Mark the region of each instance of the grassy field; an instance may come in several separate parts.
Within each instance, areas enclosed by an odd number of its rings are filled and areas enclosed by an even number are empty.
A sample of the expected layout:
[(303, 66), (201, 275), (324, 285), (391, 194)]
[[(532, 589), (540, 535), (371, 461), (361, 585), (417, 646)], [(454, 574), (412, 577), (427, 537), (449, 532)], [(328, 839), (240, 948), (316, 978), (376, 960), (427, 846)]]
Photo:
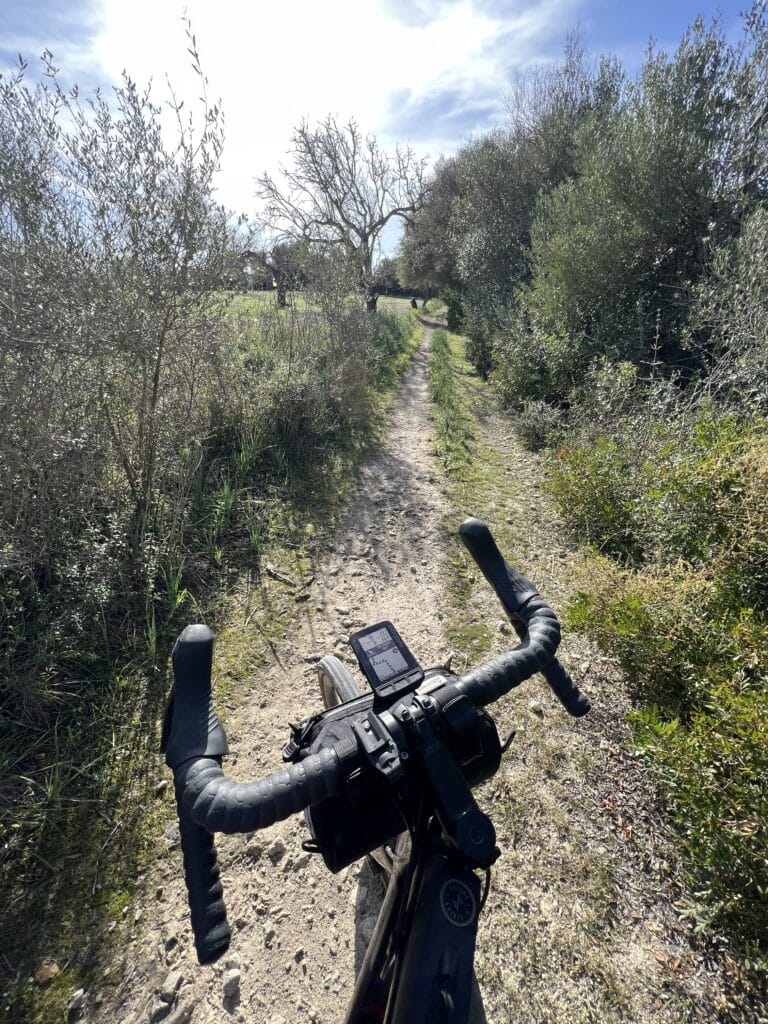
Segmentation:
[[(277, 308), (277, 302), (276, 291), (255, 291), (244, 293), (221, 293), (231, 311), (238, 315), (245, 313), (258, 312)], [(402, 314), (409, 312), (410, 308), (410, 299), (396, 296), (381, 296), (378, 301), (378, 311)], [(287, 296), (287, 307), (296, 310), (303, 310), (307, 308), (305, 293), (300, 291), (290, 291)]]

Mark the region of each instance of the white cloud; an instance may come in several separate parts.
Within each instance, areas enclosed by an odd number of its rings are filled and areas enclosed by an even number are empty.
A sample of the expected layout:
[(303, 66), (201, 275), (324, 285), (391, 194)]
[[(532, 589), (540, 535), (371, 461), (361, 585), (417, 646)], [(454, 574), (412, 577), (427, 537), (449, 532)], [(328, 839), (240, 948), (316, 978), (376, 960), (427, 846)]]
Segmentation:
[(226, 118), (226, 141), (220, 186), (223, 202), (246, 213), (255, 209), (254, 177), (265, 170), (274, 171), (287, 152), (292, 128), (304, 117), (315, 121), (330, 113), (356, 117), (364, 129), (380, 135), (386, 144), (406, 140), (423, 153), (420, 138), (394, 139), (397, 123), (390, 106), (390, 96), (407, 89), (414, 96), (458, 85), (471, 91), (495, 88), (502, 97), (505, 85), (496, 43), (512, 23), (521, 25), (525, 40), (515, 58), (532, 57), (540, 20), (553, 18), (553, 10), (576, 0), (548, 0), (525, 4), (512, 16), (494, 12), (487, 4), (483, 13), (468, 0), (431, 6), (429, 23), (403, 23), (379, 0), (250, 0), (189, 0), (185, 6), (169, 0), (103, 0), (100, 29), (93, 43), (93, 59), (113, 81), (125, 67), (139, 83), (152, 77), (160, 87), (166, 74), (182, 98), (199, 96), (199, 84), (190, 71), (182, 23), (184, 8), (192, 21), (211, 98), (221, 98)]

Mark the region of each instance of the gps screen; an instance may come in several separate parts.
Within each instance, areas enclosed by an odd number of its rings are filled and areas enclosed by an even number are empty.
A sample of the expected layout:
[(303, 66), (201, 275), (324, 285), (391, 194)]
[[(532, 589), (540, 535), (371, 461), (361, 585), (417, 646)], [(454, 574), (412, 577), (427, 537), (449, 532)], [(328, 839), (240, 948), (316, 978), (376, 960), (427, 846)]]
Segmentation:
[(393, 637), (386, 628), (380, 628), (360, 637), (359, 643), (369, 660), (372, 668), (380, 682), (384, 683), (407, 670), (409, 666)]

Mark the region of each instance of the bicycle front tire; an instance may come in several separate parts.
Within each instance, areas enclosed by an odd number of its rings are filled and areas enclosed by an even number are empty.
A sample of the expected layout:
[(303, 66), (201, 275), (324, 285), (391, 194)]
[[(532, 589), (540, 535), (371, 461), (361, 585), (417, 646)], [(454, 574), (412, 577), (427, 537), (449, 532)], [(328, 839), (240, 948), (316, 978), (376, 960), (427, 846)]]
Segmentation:
[(355, 681), (343, 663), (336, 656), (328, 655), (321, 659), (318, 665), (318, 677), (324, 708), (330, 709), (360, 696), (361, 692)]

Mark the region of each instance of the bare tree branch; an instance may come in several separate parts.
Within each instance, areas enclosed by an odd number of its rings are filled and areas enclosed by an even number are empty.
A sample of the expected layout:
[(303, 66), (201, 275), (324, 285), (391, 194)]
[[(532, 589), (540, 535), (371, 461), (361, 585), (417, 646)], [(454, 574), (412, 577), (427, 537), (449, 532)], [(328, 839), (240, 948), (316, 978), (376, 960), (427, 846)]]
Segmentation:
[(330, 115), (314, 128), (304, 121), (294, 132), (290, 152), (291, 166), (279, 168), (286, 183), (281, 188), (268, 173), (257, 179), (258, 195), (264, 205), (264, 215), (267, 226), (280, 235), (303, 240), (311, 245), (341, 247), (354, 265), (361, 289), (366, 293), (368, 310), (376, 309), (373, 263), (382, 229), (395, 217), (410, 223), (423, 205), (427, 160), (417, 158), (410, 148), (397, 147), (394, 154), (385, 153), (373, 135), (364, 135), (354, 118), (341, 125)]

